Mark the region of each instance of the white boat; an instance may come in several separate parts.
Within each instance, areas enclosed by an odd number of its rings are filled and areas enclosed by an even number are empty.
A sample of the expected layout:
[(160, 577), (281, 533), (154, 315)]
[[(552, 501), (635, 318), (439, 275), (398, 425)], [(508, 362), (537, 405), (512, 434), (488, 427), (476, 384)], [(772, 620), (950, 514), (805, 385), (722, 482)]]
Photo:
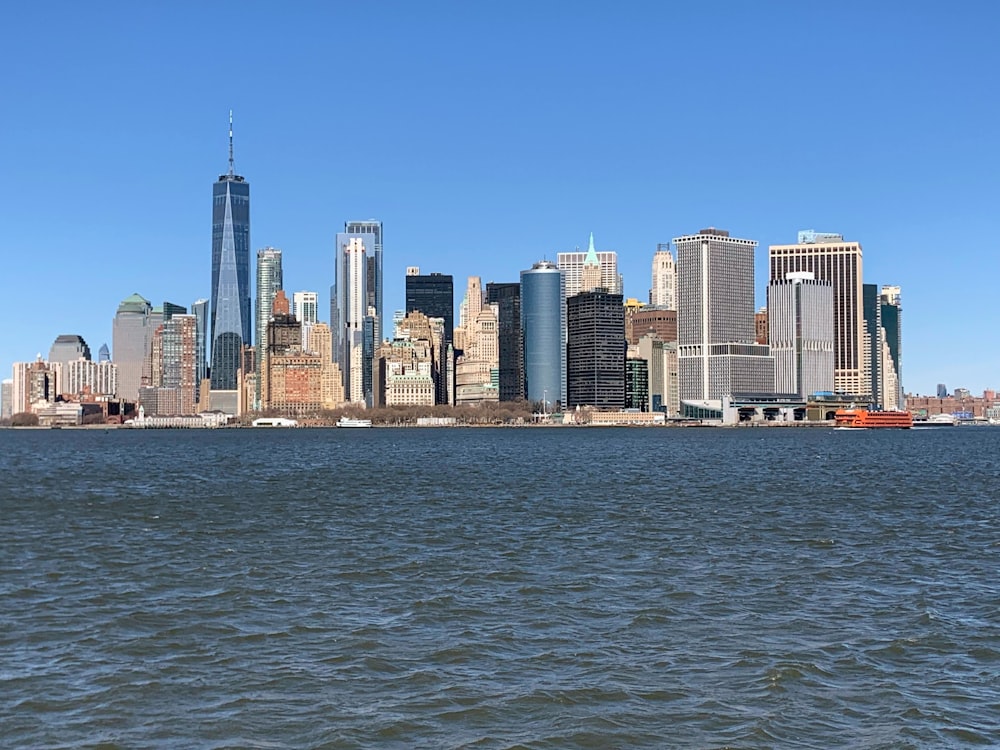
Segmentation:
[(368, 428), (372, 427), (372, 421), (369, 419), (351, 418), (342, 416), (336, 424), (336, 427), (341, 428)]
[(957, 426), (958, 422), (957, 418), (950, 414), (940, 414), (929, 417), (925, 420), (914, 420), (914, 428), (937, 427), (952, 427)]

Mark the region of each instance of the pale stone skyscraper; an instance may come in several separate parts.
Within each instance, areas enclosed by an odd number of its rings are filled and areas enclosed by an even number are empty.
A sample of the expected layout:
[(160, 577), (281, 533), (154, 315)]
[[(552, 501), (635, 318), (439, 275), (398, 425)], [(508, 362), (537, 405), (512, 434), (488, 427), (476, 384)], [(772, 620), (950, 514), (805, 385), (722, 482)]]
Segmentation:
[(652, 264), (652, 285), (650, 290), (649, 301), (651, 305), (670, 310), (676, 310), (677, 279), (676, 266), (669, 243), (661, 243), (654, 254)]

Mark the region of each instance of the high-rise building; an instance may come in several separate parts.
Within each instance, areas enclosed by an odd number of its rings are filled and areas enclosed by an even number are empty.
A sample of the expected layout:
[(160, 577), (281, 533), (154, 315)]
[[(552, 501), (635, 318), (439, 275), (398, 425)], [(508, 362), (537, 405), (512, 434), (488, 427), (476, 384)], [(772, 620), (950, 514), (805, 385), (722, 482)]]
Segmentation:
[(98, 362), (111, 362), (111, 357), (110, 350), (107, 343), (103, 343), (99, 349), (99, 353)]
[(122, 301), (119, 305), (113, 323), (113, 335), (112, 339), (113, 359), (118, 369), (118, 398), (135, 403), (138, 399), (139, 389), (142, 384), (144, 366), (149, 360), (153, 332), (150, 319), (152, 308), (150, 302), (137, 294), (133, 294)]
[(831, 282), (816, 280), (811, 272), (794, 272), (786, 275), (785, 280), (771, 281), (768, 287), (768, 339), (772, 356), (775, 360), (775, 389), (778, 394), (793, 394), (803, 401), (813, 394), (833, 391), (834, 361), (833, 309), (833, 291)]
[(310, 291), (300, 291), (293, 293), (293, 303), (292, 310), (294, 315), (304, 324), (316, 324), (318, 321), (318, 293)]
[(948, 398), (948, 390), (946, 384), (942, 383), (938, 383), (936, 387), (936, 392), (937, 398)]
[(630, 356), (625, 359), (625, 408), (643, 411), (649, 411), (650, 391), (650, 363), (639, 356)]
[(774, 392), (774, 360), (769, 355), (768, 347), (755, 342), (754, 317), (754, 253), (756, 241), (731, 237), (728, 231), (710, 228), (693, 235), (676, 238), (678, 285), (678, 356), (680, 401), (691, 402), (693, 409), (712, 401), (711, 408), (721, 406), (722, 399), (737, 393)]
[(561, 252), (557, 254), (557, 266), (563, 272), (564, 286), (564, 300), (577, 294), (584, 289), (584, 265), (592, 265), (596, 257), (600, 272), (600, 282), (596, 285), (606, 289), (611, 294), (623, 294), (623, 281), (618, 271), (617, 252), (613, 251), (596, 251), (593, 234), (591, 232), (587, 251)]
[(863, 291), (862, 286), (862, 249), (860, 243), (844, 241), (841, 235), (806, 230), (799, 233), (797, 245), (771, 245), (769, 250), (770, 280), (782, 280), (788, 272), (812, 272), (817, 280), (830, 282), (833, 288), (834, 302), (834, 355), (835, 359), (834, 390), (839, 393), (867, 397), (870, 391), (871, 375), (865, 371)]
[(162, 342), (162, 382), (158, 385), (167, 389), (174, 389), (177, 393), (178, 414), (195, 414), (197, 387), (197, 316), (185, 314), (174, 314), (163, 323)]
[(677, 281), (675, 260), (668, 243), (661, 243), (654, 254), (652, 264), (652, 284), (649, 295), (649, 301), (651, 305), (668, 310), (676, 310), (676, 295)]
[(588, 406), (604, 409), (625, 409), (626, 345), (624, 337), (624, 311), (622, 295), (609, 293), (600, 288), (576, 294), (567, 300), (567, 374), (568, 390), (566, 401), (567, 407)]
[(103, 361), (95, 362), (81, 358), (63, 365), (63, 384), (60, 389), (63, 393), (78, 396), (85, 394), (112, 397), (117, 394), (117, 367), (112, 361)]
[(165, 301), (162, 306), (163, 320), (164, 322), (171, 319), (175, 315), (183, 315), (187, 314), (187, 309), (183, 306), (167, 301)]
[(254, 408), (259, 410), (261, 395), (261, 379), (259, 375), (262, 369), (265, 355), (265, 347), (260, 345), (267, 340), (267, 327), (270, 320), (275, 296), (283, 287), (282, 250), (271, 247), (257, 250), (255, 336), (258, 345), (255, 351), (255, 369), (258, 374), (255, 386), (255, 399)]
[(482, 283), (480, 277), (473, 276), (468, 278), (468, 285), (460, 316), (461, 325), (456, 330), (456, 339), (461, 338), (462, 350), (455, 363), (455, 402), (463, 404), (479, 403), (499, 400), (499, 353), (497, 313), (492, 305), (483, 305)]
[(421, 275), (418, 267), (408, 267), (405, 279), (405, 309), (407, 313), (418, 311), (430, 318), (440, 318), (444, 320), (445, 345), (454, 343), (454, 300), (453, 277), (449, 274), (433, 273)]
[(57, 365), (51, 367), (39, 354), (34, 362), (15, 362), (12, 367), (11, 404), (11, 415), (32, 411), (33, 406), (42, 402), (54, 402), (58, 395), (58, 374), (55, 368), (61, 366)]
[(768, 344), (768, 311), (766, 306), (758, 309), (754, 316), (756, 342), (759, 344)]
[(199, 299), (191, 305), (191, 312), (196, 317), (197, 327), (196, 356), (196, 376), (198, 385), (197, 398), (201, 400), (201, 384), (208, 376), (208, 362), (207, 358), (210, 347), (208, 336), (209, 312), (209, 299)]
[(523, 339), (525, 390), (527, 400), (542, 403), (546, 411), (551, 411), (554, 404), (564, 404), (563, 383), (565, 352), (563, 335), (565, 308), (562, 297), (563, 279), (562, 272), (555, 263), (540, 260), (530, 270), (521, 271), (521, 327)]
[[(372, 297), (368, 288), (370, 259), (373, 255), (375, 238), (372, 234), (352, 235), (345, 233), (337, 233), (336, 292), (339, 328), (334, 334), (335, 357), (344, 375), (344, 387), (348, 400), (354, 403), (365, 403), (370, 395), (365, 389), (366, 382), (370, 382), (374, 342), (365, 338), (374, 338), (374, 327), (375, 308), (367, 304)], [(366, 317), (371, 319), (368, 323), (366, 331)], [(365, 377), (366, 369), (370, 375)]]
[(519, 283), (500, 283), (488, 282), (486, 292), (487, 303), (496, 307), (498, 320), (499, 372), (499, 397), (501, 401), (512, 401), (524, 398), (524, 385), (523, 352), (521, 336), (521, 289)]
[(349, 236), (357, 236), (366, 238), (365, 291), (365, 310), (373, 309), (374, 343), (381, 343), (384, 334), (383, 326), (383, 227), (381, 221), (373, 219), (360, 221), (349, 221), (345, 223), (345, 233)]
[(229, 144), (229, 169), (213, 186), (211, 319), (211, 389), (231, 391), (237, 388), (237, 373), (240, 368), (242, 347), (252, 345), (250, 274), (250, 187), (248, 182), (234, 171), (232, 115), (230, 111)]
[(880, 299), (882, 328), (885, 343), (883, 373), (884, 392), (883, 403), (886, 409), (905, 409), (905, 392), (902, 380), (902, 311), (901, 290), (899, 286), (891, 285), (882, 285)]
[(13, 385), (13, 379), (3, 379), (0, 383), (0, 420), (10, 419), (12, 415)]
[(81, 336), (73, 334), (62, 334), (57, 336), (50, 350), (48, 361), (52, 363), (56, 362), (64, 364), (82, 358), (86, 360), (91, 360), (91, 352), (89, 347)]
[(631, 344), (637, 344), (641, 337), (651, 331), (655, 332), (658, 338), (665, 342), (677, 342), (677, 310), (650, 306), (632, 307), (625, 303), (625, 338)]

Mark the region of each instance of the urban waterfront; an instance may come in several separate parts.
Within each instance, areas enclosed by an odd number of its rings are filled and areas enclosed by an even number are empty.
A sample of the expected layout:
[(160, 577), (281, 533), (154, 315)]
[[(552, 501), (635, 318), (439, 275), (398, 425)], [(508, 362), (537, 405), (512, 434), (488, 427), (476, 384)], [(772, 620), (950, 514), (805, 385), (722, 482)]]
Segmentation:
[(681, 429), (461, 429), (105, 431), (0, 430), (0, 726), (10, 747), (410, 748), (805, 747), (923, 748), (1000, 743), (1000, 512), (997, 507), (999, 429), (965, 427), (940, 430), (882, 431)]

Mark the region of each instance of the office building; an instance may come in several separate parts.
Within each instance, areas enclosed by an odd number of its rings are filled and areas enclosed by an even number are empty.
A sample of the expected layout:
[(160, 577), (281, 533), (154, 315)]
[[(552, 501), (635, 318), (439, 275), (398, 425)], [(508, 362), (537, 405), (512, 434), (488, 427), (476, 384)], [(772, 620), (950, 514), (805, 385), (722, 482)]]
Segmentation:
[(946, 384), (940, 383), (936, 387), (936, 392), (937, 398), (941, 399), (948, 398), (948, 390)]
[(64, 334), (57, 336), (50, 349), (48, 363), (68, 363), (81, 358), (91, 360), (91, 351), (84, 339), (78, 335)]
[(160, 387), (177, 391), (177, 411), (173, 414), (190, 415), (196, 413), (198, 383), (197, 376), (197, 319), (194, 315), (174, 313), (162, 325), (162, 359)]
[(250, 187), (248, 182), (234, 171), (232, 113), (230, 112), (229, 135), (229, 168), (226, 174), (221, 175), (213, 187), (211, 317), (210, 333), (211, 345), (211, 390), (236, 391), (243, 347), (252, 345), (250, 270)]
[(456, 330), (456, 339), (461, 341), (461, 353), (456, 349), (457, 358), (455, 364), (455, 404), (473, 404), (499, 400), (499, 353), (497, 313), (492, 305), (483, 305), (482, 285), (480, 277), (469, 277), (467, 291), (461, 310), (460, 318), (461, 324)]
[(171, 319), (175, 315), (183, 315), (187, 314), (187, 309), (183, 306), (167, 301), (165, 301), (162, 306), (162, 318), (163, 322)]
[(345, 223), (345, 233), (349, 236), (361, 237), (365, 239), (367, 252), (365, 272), (365, 309), (375, 311), (371, 316), (374, 329), (372, 340), (376, 343), (381, 343), (384, 334), (383, 325), (383, 229), (381, 221), (372, 219), (360, 221), (349, 221)]
[(731, 237), (728, 231), (710, 228), (696, 234), (676, 238), (678, 285), (678, 357), (680, 402), (690, 402), (692, 417), (702, 408), (721, 412), (721, 400), (736, 393), (771, 393), (774, 389), (774, 360), (769, 355), (768, 347), (755, 343), (754, 316), (754, 251), (757, 245), (756, 241)]
[(12, 409), (13, 393), (13, 379), (3, 379), (0, 383), (0, 420), (5, 420), (10, 419), (13, 413)]
[(255, 350), (255, 372), (259, 375), (256, 379), (253, 409), (259, 409), (261, 400), (261, 380), (259, 374), (262, 370), (266, 347), (260, 344), (266, 341), (267, 327), (270, 320), (275, 297), (283, 287), (282, 250), (271, 247), (257, 250), (256, 282), (255, 339), (257, 343)]
[(566, 403), (569, 408), (587, 406), (603, 409), (625, 409), (626, 371), (626, 343), (624, 337), (624, 311), (622, 295), (609, 293), (600, 288), (576, 294), (567, 300), (567, 378), (568, 388)]
[(303, 337), (303, 346), (307, 345), (312, 327), (318, 323), (318, 293), (310, 291), (299, 291), (292, 294), (292, 312), (300, 323), (302, 327)]
[(118, 369), (118, 398), (135, 403), (138, 401), (139, 389), (143, 382), (144, 367), (149, 360), (153, 329), (151, 325), (152, 306), (149, 301), (134, 293), (119, 304), (113, 323), (112, 350), (113, 359)]
[(444, 322), (445, 344), (454, 344), (454, 300), (453, 279), (451, 275), (436, 273), (421, 275), (419, 267), (407, 267), (405, 279), (405, 313), (420, 311), (429, 318), (441, 318)]
[(643, 411), (650, 411), (650, 389), (649, 362), (638, 356), (628, 356), (625, 361), (625, 408)]
[(625, 337), (629, 344), (636, 344), (642, 336), (652, 331), (664, 342), (677, 342), (677, 310), (650, 306), (631, 306), (626, 303), (625, 308)]
[(833, 290), (830, 282), (816, 280), (811, 272), (792, 272), (785, 279), (769, 282), (767, 304), (768, 339), (771, 353), (775, 360), (775, 391), (781, 394), (794, 394), (801, 400), (805, 400), (812, 394), (833, 392), (834, 378)]
[(797, 245), (772, 245), (769, 249), (770, 281), (781, 280), (790, 272), (812, 272), (817, 280), (831, 282), (834, 296), (834, 390), (839, 393), (866, 399), (870, 397), (871, 377), (865, 370), (864, 336), (865, 332), (862, 281), (862, 248), (859, 242), (844, 242), (842, 235), (807, 231), (799, 232)]
[(191, 313), (195, 316), (197, 325), (196, 358), (197, 376), (197, 399), (201, 401), (201, 384), (208, 376), (208, 362), (207, 358), (210, 347), (208, 334), (209, 326), (210, 302), (206, 299), (199, 299), (191, 305)]
[(374, 274), (368, 274), (373, 261), (375, 236), (371, 234), (357, 235), (337, 233), (336, 289), (338, 330), (334, 332), (335, 359), (343, 372), (345, 392), (349, 401), (353, 403), (370, 403), (370, 386), (366, 392), (366, 384), (371, 382), (372, 356), (374, 345), (376, 309), (368, 303), (373, 297), (368, 288), (369, 278), (374, 278)]
[(565, 403), (563, 389), (565, 352), (563, 335), (565, 310), (562, 297), (562, 272), (557, 265), (549, 261), (541, 261), (520, 273), (521, 297), (521, 325), (524, 353), (525, 394), (529, 401), (543, 404), (544, 411), (551, 412), (554, 405)]
[(767, 306), (758, 309), (754, 316), (756, 343), (761, 344), (768, 344), (768, 317)]
[(503, 401), (514, 401), (524, 398), (524, 383), (523, 352), (521, 336), (521, 291), (519, 283), (500, 283), (488, 282), (486, 289), (486, 297), (487, 303), (494, 306), (497, 311), (498, 349), (498, 377), (499, 399)]
[(883, 403), (886, 409), (902, 409), (906, 408), (905, 393), (902, 378), (902, 311), (901, 290), (899, 286), (891, 285), (882, 285), (880, 299), (881, 324), (885, 343), (883, 371), (885, 374), (883, 379), (884, 389)]
[(107, 343), (103, 343), (99, 350), (98, 362), (111, 362), (111, 355), (110, 350)]
[(587, 251), (561, 252), (557, 254), (557, 266), (563, 274), (564, 284), (564, 300), (584, 290), (585, 267), (592, 268), (596, 260), (599, 273), (594, 275), (592, 269), (588, 274), (588, 282), (594, 285), (589, 288), (603, 287), (611, 294), (623, 294), (623, 282), (618, 270), (616, 251), (596, 251), (593, 233), (590, 233)]
[(676, 266), (669, 243), (661, 243), (654, 254), (652, 264), (652, 284), (649, 295), (649, 304), (658, 308), (669, 310), (676, 310), (676, 289), (677, 285)]

